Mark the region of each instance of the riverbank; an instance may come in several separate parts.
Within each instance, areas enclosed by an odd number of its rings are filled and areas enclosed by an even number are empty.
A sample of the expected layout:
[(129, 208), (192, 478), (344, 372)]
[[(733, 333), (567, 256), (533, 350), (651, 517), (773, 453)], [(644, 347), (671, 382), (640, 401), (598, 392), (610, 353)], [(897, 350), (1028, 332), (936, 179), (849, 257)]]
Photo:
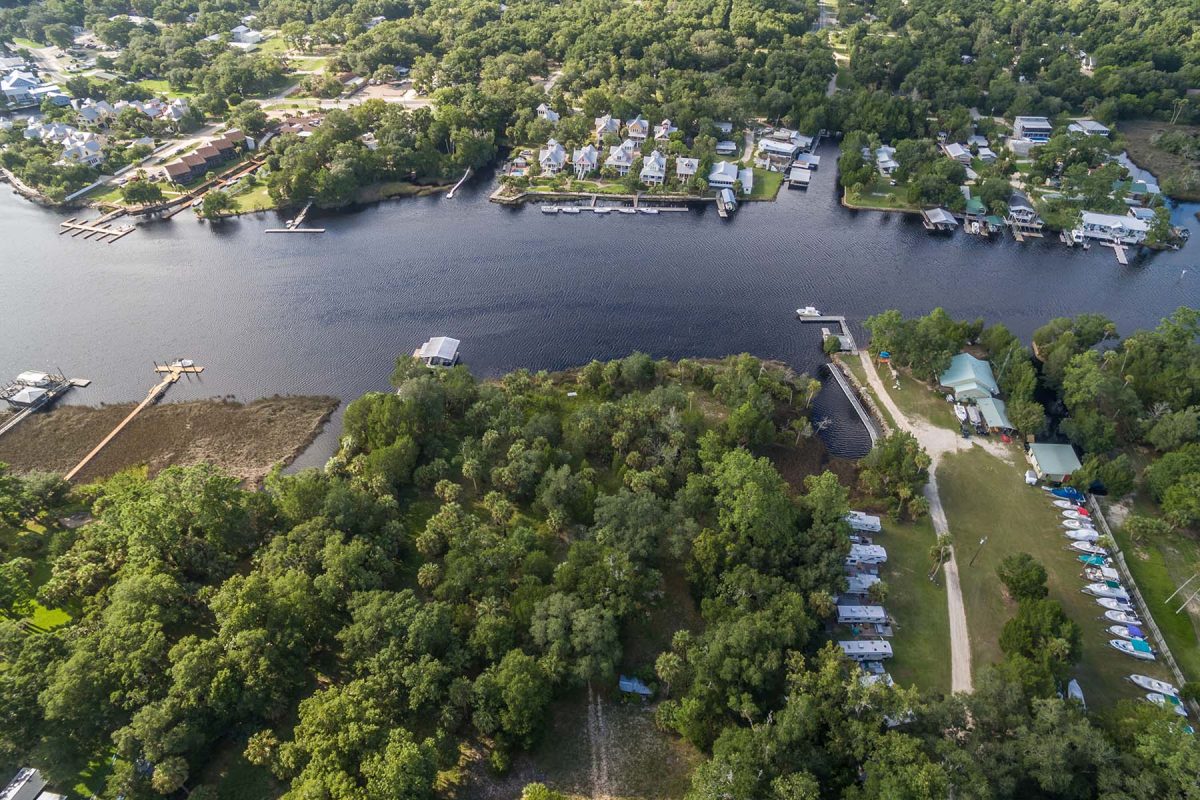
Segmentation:
[[(162, 404), (147, 409), (79, 474), (80, 483), (98, 479), (132, 466), (146, 465), (152, 474), (169, 466), (212, 463), (249, 484), (256, 484), (277, 464), (289, 464), (317, 437), (341, 401), (328, 396), (274, 396), (246, 404), (222, 399), (214, 399)], [(0, 439), (0, 462), (9, 463), (16, 471), (46, 471), (63, 473), (70, 469), (126, 415), (134, 404), (117, 404), (97, 407), (61, 406), (53, 411), (33, 415)]]
[(1159, 143), (1159, 135), (1170, 132), (1192, 137), (1193, 141), (1200, 141), (1200, 126), (1175, 125), (1153, 120), (1137, 120), (1122, 123), (1117, 127), (1124, 140), (1129, 159), (1139, 167), (1162, 179), (1162, 188), (1172, 199), (1188, 202), (1200, 201), (1200, 161), (1165, 149)]

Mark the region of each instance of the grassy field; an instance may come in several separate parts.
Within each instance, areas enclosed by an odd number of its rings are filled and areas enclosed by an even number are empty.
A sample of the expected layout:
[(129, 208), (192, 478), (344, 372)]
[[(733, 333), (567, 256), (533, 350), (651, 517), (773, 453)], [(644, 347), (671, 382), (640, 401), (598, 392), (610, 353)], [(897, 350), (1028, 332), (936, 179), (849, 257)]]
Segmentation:
[(775, 200), (784, 179), (784, 173), (753, 168), (754, 182), (752, 191), (746, 199), (753, 200)]
[[(958, 431), (960, 427), (954, 414), (952, 404), (946, 402), (943, 395), (930, 389), (927, 385), (915, 379), (904, 370), (899, 370), (899, 390), (891, 389), (891, 395), (899, 408), (907, 416), (921, 417), (933, 425), (950, 430)], [(890, 380), (890, 373), (884, 368), (877, 370), (885, 384)]]
[(256, 52), (263, 54), (281, 54), (287, 52), (292, 48), (282, 36), (276, 35), (268, 38), (261, 42), (258, 47)]
[[(1061, 534), (1060, 515), (1041, 490), (1023, 484), (1020, 467), (1002, 461), (978, 448), (945, 456), (938, 470), (939, 488), (957, 551), (963, 594), (972, 644), (973, 667), (976, 673), (1002, 657), (998, 640), (1003, 625), (1015, 613), (1015, 605), (1007, 599), (995, 571), (1002, 558), (1013, 552), (1029, 552), (1047, 569), (1050, 597), (1061, 601), (1068, 616), (1082, 627), (1082, 659), (1075, 673), (1090, 704), (1101, 705), (1137, 695), (1135, 689), (1122, 678), (1135, 671), (1169, 680), (1170, 675), (1160, 664), (1139, 662), (1110, 649), (1100, 606), (1082, 592), (1081, 566), (1068, 547), (1069, 541)], [(988, 541), (981, 547), (979, 542), (984, 536)]]
[(11, 41), (18, 47), (28, 49), (39, 49), (46, 46), (30, 39), (21, 37), (13, 37)]
[(1193, 135), (1200, 134), (1200, 126), (1172, 125), (1163, 122), (1150, 120), (1123, 121), (1119, 126), (1119, 132), (1124, 138), (1129, 157), (1139, 166), (1150, 171), (1165, 183), (1168, 178), (1172, 178), (1170, 189), (1176, 199), (1194, 201), (1200, 200), (1200, 163), (1158, 147), (1152, 140), (1156, 133), (1168, 130), (1180, 130)]
[(890, 209), (908, 211), (916, 211), (920, 209), (910, 204), (902, 195), (903, 187), (891, 186), (888, 179), (881, 177), (877, 177), (872, 184), (865, 186), (860, 194), (847, 189), (845, 195), (846, 204), (853, 207), (861, 207), (875, 209)]
[(175, 90), (171, 88), (168, 81), (164, 79), (144, 79), (137, 82), (143, 89), (156, 95), (165, 96), (169, 98), (194, 98), (196, 93), (190, 88), (180, 91)]
[(886, 666), (898, 684), (913, 685), (927, 692), (949, 693), (951, 685), (951, 667), (949, 643), (949, 621), (945, 588), (939, 572), (934, 583), (927, 578), (932, 563), (928, 552), (936, 540), (930, 520), (926, 518), (915, 523), (900, 524), (884, 521), (884, 533), (875, 540), (888, 550), (888, 562), (880, 574), (890, 589), (886, 604), (889, 614), (895, 619), (894, 658)]
[(264, 182), (246, 191), (233, 196), (235, 210), (239, 213), (247, 213), (272, 209), (276, 205), (269, 196), (268, 187)]

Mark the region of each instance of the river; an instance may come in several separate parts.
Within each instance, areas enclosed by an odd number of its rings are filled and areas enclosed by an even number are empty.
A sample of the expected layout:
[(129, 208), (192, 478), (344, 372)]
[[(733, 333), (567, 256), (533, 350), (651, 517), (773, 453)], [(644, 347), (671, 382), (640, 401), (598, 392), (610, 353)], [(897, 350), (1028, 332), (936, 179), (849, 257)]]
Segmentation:
[[(491, 176), (476, 178), (449, 200), (441, 196), (412, 198), (308, 218), (326, 234), (263, 234), (281, 220), (272, 212), (209, 225), (184, 213), (170, 221), (152, 221), (112, 245), (57, 235), (62, 215), (0, 190), (0, 310), (5, 335), (0, 342), (0, 378), (28, 369), (60, 368), (94, 383), (68, 396), (71, 402), (92, 404), (139, 399), (151, 383), (151, 361), (188, 356), (206, 367), (202, 382), (172, 387), (167, 400), (232, 395), (245, 400), (272, 394), (330, 393), (346, 400), (386, 385), (394, 357), (441, 333), (463, 339), (463, 360), (480, 376), (494, 376), (518, 367), (554, 369), (643, 350), (657, 357), (715, 356), (746, 351), (813, 372), (821, 362), (819, 326), (796, 323), (793, 309), (809, 304), (857, 323), (886, 307), (917, 315), (940, 305), (954, 316), (1003, 322), (1024, 338), (1051, 317), (1093, 310), (1109, 315), (1124, 333), (1151, 325), (1180, 305), (1200, 305), (1199, 244), (1119, 266), (1109, 248), (1067, 249), (1055, 240), (1014, 243), (1009, 237), (929, 236), (913, 216), (844, 210), (837, 202), (833, 146), (825, 146), (825, 164), (807, 191), (782, 190), (778, 202), (744, 204), (732, 220), (720, 220), (714, 210), (656, 215), (543, 215), (535, 205), (515, 210), (487, 203)], [(833, 390), (822, 393), (821, 412), (834, 418), (831, 448), (851, 455), (857, 448), (845, 401)], [(336, 424), (302, 457), (300, 464), (319, 464), (335, 447)], [(1194, 204), (1175, 208), (1176, 222), (1197, 228)]]

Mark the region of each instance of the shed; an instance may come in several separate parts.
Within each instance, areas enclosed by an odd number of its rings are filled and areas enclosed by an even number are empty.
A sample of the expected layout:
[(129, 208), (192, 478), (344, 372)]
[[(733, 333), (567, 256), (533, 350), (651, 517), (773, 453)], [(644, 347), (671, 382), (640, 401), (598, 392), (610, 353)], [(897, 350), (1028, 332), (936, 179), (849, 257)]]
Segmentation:
[(1026, 456), (1040, 479), (1060, 483), (1069, 479), (1071, 475), (1081, 467), (1080, 461), (1071, 445), (1061, 444), (1036, 443), (1031, 445)]
[(458, 360), (458, 351), (460, 340), (448, 337), (433, 337), (425, 343), (418, 350), (414, 351), (413, 356), (420, 359), (428, 366), (452, 366)]
[(876, 661), (893, 657), (892, 648), (890, 642), (879, 640), (851, 640), (847, 641), (839, 641), (838, 645), (846, 656), (855, 661)]
[(985, 397), (976, 399), (976, 404), (983, 417), (985, 423), (990, 430), (1012, 430), (1016, 429), (1007, 416), (1005, 402), (996, 398)]
[(881, 532), (881, 521), (880, 517), (868, 514), (858, 511), (850, 511), (844, 518), (853, 530), (870, 533), (877, 533)]
[(647, 698), (651, 697), (653, 693), (647, 685), (635, 677), (628, 677), (624, 675), (620, 675), (618, 684), (621, 691), (627, 693), (635, 694)]
[(950, 367), (939, 378), (939, 386), (953, 390), (956, 400), (990, 397), (999, 393), (999, 388), (996, 382), (989, 363), (966, 353), (959, 353), (952, 358)]
[(868, 606), (860, 605), (837, 605), (838, 624), (883, 624), (887, 622), (887, 613), (883, 606), (872, 605)]

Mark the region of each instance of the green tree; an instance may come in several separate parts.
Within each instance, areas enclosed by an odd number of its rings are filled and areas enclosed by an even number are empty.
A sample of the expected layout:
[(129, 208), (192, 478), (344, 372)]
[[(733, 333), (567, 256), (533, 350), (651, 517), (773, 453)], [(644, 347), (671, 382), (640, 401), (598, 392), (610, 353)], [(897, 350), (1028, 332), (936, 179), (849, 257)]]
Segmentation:
[(1043, 599), (1048, 595), (1047, 573), (1043, 565), (1027, 553), (1022, 552), (1006, 555), (997, 567), (996, 572), (1011, 598), (1018, 601)]
[(218, 219), (234, 209), (235, 205), (233, 198), (225, 191), (217, 189), (213, 189), (205, 193), (201, 210), (201, 215), (205, 218), (211, 220)]

